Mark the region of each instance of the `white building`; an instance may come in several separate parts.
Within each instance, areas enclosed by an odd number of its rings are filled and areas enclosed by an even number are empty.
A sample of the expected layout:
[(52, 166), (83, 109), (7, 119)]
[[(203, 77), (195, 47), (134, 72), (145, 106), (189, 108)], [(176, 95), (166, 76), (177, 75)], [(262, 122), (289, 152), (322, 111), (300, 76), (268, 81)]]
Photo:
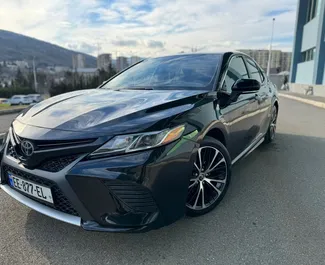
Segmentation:
[[(291, 53), (287, 52), (283, 52), (280, 50), (272, 50), (271, 59), (271, 65), (270, 67), (272, 71), (270, 72), (285, 71), (289, 71), (291, 62)], [(269, 56), (269, 50), (262, 50), (244, 49), (238, 50), (252, 57), (265, 71), (267, 68)]]
[(85, 76), (90, 77), (98, 75), (98, 69), (96, 68), (78, 68), (74, 70), (76, 71), (74, 72), (78, 72), (76, 73), (81, 74)]
[(73, 69), (80, 68), (85, 68), (85, 55), (81, 54), (74, 54), (72, 57), (72, 65)]
[(103, 69), (107, 71), (109, 68), (109, 67), (112, 63), (112, 59), (111, 54), (107, 53), (108, 54), (102, 54), (98, 55), (97, 60), (97, 68), (99, 69)]
[(130, 65), (132, 65), (140, 61), (142, 59), (140, 57), (136, 56), (132, 56), (130, 59)]
[(116, 62), (116, 68), (117, 72), (119, 72), (128, 67), (127, 58), (125, 57), (119, 56), (121, 57), (117, 57)]

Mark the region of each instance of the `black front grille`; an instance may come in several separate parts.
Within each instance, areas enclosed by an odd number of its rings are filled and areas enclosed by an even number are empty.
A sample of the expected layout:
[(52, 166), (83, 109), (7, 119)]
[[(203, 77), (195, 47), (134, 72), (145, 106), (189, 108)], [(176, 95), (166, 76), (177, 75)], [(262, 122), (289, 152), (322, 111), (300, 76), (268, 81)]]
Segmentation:
[(48, 150), (62, 148), (71, 148), (89, 144), (93, 143), (97, 139), (95, 138), (86, 139), (72, 140), (36, 140), (23, 138), (19, 136), (15, 133), (13, 129), (12, 130), (12, 139), (18, 146), (23, 140), (27, 140), (33, 143), (35, 150)]
[(80, 156), (78, 155), (69, 155), (71, 156), (67, 156), (55, 158), (48, 160), (44, 162), (39, 166), (37, 167), (38, 169), (50, 172), (57, 172), (63, 169), (74, 161)]
[(7, 183), (8, 185), (8, 172), (12, 173), (12, 174), (38, 184), (41, 185), (45, 186), (51, 189), (54, 203), (54, 205), (48, 203), (44, 201), (39, 200), (24, 193), (23, 194), (28, 197), (39, 202), (40, 203), (55, 209), (62, 212), (73, 215), (78, 216), (78, 215), (77, 211), (73, 208), (69, 201), (64, 195), (59, 188), (55, 183), (49, 180), (30, 174), (7, 165), (3, 165), (2, 170), (3, 177)]
[[(58, 172), (63, 169), (74, 161), (81, 155), (77, 154), (74, 154), (76, 155), (72, 155), (54, 158), (45, 161), (40, 164), (37, 168), (38, 169), (50, 172)], [(10, 141), (9, 141), (7, 149), (7, 155), (8, 155), (18, 160), (21, 160), (22, 158), (17, 152), (15, 148), (13, 146)]]
[(71, 148), (89, 144), (93, 143), (96, 139), (82, 139), (78, 140), (36, 140), (32, 140), (37, 150), (48, 150), (60, 148)]
[(155, 212), (158, 210), (155, 202), (151, 194), (150, 190), (143, 186), (138, 184), (128, 182), (109, 180), (102, 180), (105, 186), (109, 189), (111, 193), (115, 195), (115, 197), (124, 203), (132, 209), (137, 212)]

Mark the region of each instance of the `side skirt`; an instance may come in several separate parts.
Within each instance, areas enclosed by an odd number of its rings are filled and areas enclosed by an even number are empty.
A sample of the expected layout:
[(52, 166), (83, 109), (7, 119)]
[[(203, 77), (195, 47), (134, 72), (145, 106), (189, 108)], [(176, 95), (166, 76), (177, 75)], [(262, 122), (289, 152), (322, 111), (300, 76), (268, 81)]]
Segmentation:
[(260, 145), (262, 144), (265, 138), (265, 136), (263, 135), (259, 137), (253, 142), (242, 152), (234, 159), (233, 158), (232, 165), (233, 165), (239, 160), (242, 158), (247, 156), (252, 152)]

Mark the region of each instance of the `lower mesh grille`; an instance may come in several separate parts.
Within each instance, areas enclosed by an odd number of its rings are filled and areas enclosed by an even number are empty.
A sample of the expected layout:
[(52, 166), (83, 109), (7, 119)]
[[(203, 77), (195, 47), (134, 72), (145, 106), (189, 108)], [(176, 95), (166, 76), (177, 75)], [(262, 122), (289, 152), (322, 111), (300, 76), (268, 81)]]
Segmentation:
[(72, 206), (68, 200), (61, 191), (55, 183), (49, 180), (45, 179), (39, 177), (22, 171), (7, 165), (2, 166), (2, 173), (6, 183), (8, 184), (8, 172), (9, 172), (17, 176), (36, 183), (47, 187), (51, 189), (54, 203), (54, 205), (46, 203), (46, 202), (39, 200), (36, 199), (24, 193), (22, 194), (30, 198), (39, 202), (40, 203), (55, 209), (61, 212), (77, 216), (79, 216), (75, 209)]
[(44, 162), (38, 167), (38, 169), (50, 172), (57, 172), (63, 169), (74, 161), (80, 156), (78, 155), (72, 155), (68, 156), (62, 157), (52, 159)]
[(10, 141), (9, 141), (7, 149), (7, 155), (8, 155), (18, 160), (19, 158), (19, 157), (15, 149), (12, 145)]
[(117, 181), (107, 180), (102, 180), (104, 184), (111, 192), (113, 194), (120, 200), (132, 209), (137, 212), (155, 212), (158, 210), (155, 202), (152, 196), (150, 191), (144, 186), (132, 183), (126, 183)]

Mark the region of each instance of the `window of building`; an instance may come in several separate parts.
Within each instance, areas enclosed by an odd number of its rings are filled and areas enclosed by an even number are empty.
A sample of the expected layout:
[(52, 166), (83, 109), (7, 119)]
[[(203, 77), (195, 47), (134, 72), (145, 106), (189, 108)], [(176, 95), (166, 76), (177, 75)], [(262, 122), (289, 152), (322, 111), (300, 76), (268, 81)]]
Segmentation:
[(224, 83), (223, 84), (223, 90), (228, 92), (231, 93), (231, 89), (234, 84), (237, 80), (242, 79), (248, 78), (248, 73), (244, 62), (242, 57), (236, 57), (231, 60)]
[(321, 1), (319, 0), (309, 0), (308, 4), (307, 13), (307, 22), (308, 22), (314, 18), (315, 18), (315, 17), (317, 13), (318, 5), (318, 1)]
[(306, 51), (302, 52), (302, 62), (304, 62), (314, 60), (314, 56), (316, 51), (316, 48), (311, 48), (313, 49), (310, 49)]

